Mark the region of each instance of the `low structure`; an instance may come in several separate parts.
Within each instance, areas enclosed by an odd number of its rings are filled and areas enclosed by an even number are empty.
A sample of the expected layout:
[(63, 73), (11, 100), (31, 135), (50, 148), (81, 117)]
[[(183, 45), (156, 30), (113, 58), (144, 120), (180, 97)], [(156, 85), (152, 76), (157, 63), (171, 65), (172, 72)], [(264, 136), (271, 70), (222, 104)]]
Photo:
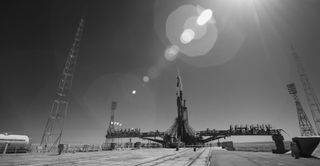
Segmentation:
[[(313, 153), (319, 145), (320, 141), (320, 136), (298, 136), (300, 137), (296, 137), (292, 138), (292, 140), (297, 146), (299, 150), (299, 156), (306, 157), (311, 157)], [(314, 155), (316, 155), (315, 153)]]

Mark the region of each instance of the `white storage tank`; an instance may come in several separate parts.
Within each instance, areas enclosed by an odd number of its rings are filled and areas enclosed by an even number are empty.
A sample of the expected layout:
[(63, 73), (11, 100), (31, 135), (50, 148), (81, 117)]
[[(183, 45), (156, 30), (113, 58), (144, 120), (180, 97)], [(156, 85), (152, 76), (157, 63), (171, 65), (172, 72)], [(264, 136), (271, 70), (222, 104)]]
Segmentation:
[(6, 151), (8, 153), (10, 153), (27, 152), (30, 144), (30, 140), (28, 136), (24, 135), (13, 135), (5, 133), (6, 134), (0, 134), (0, 151), (2, 154), (6, 146), (8, 143)]

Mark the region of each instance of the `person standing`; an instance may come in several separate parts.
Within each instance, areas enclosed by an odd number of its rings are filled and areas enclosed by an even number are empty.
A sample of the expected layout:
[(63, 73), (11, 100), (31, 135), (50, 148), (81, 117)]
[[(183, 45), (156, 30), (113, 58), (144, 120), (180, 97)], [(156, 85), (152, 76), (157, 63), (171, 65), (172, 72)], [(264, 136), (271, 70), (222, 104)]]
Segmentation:
[(59, 144), (58, 147), (58, 153), (60, 156), (64, 148), (64, 145), (63, 144)]

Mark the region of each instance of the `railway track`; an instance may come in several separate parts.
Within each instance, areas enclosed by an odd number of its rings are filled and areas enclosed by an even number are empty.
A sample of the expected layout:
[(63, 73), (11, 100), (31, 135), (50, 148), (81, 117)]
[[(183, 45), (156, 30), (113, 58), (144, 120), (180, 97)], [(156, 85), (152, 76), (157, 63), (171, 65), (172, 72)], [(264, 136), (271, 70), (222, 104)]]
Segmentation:
[(207, 165), (207, 158), (210, 153), (210, 149), (208, 148), (204, 148), (198, 149), (195, 153), (192, 148), (188, 149), (184, 149), (181, 151), (177, 153), (169, 155), (162, 156), (152, 160), (136, 164), (135, 166), (156, 166), (160, 165), (164, 166), (168, 165), (181, 166), (196, 166), (200, 165), (204, 166)]

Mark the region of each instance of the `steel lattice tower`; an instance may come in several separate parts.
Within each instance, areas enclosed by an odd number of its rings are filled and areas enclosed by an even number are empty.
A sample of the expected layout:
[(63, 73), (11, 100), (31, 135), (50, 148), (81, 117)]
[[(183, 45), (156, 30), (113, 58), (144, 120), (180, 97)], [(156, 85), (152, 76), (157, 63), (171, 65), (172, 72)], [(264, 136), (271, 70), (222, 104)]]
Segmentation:
[(300, 130), (301, 134), (301, 136), (311, 136), (316, 135), (314, 130), (305, 112), (304, 111), (299, 99), (297, 93), (296, 87), (294, 83), (290, 83), (292, 84), (288, 84), (287, 86), (289, 94), (290, 94), (294, 97), (295, 105), (296, 103), (297, 112), (299, 123)]
[(45, 151), (50, 150), (57, 145), (60, 144), (61, 139), (65, 120), (67, 113), (69, 102), (69, 94), (72, 86), (72, 82), (74, 75), (77, 60), (79, 51), (79, 46), (83, 31), (84, 25), (84, 19), (81, 19), (75, 37), (73, 44), (70, 50), (63, 70), (61, 76), (58, 87), (56, 92), (56, 96), (51, 108), (41, 141), (40, 145), (43, 146)]
[(114, 118), (114, 113), (117, 106), (117, 102), (113, 101), (112, 100), (111, 109), (111, 116), (109, 124), (108, 132), (114, 132), (115, 128), (114, 127), (114, 121), (115, 123)]
[(298, 75), (299, 73), (300, 80), (304, 89), (308, 104), (312, 114), (313, 120), (314, 120), (318, 136), (319, 134), (320, 136), (320, 106), (319, 101), (313, 89), (310, 81), (306, 73), (301, 60), (297, 53), (296, 52), (293, 46), (291, 44), (292, 55), (295, 61), (297, 69)]
[[(115, 125), (114, 114), (117, 106), (117, 102), (116, 101), (112, 101), (111, 106), (111, 116), (108, 129), (107, 130), (106, 140), (105, 142), (107, 145), (114, 142), (114, 138), (112, 137), (110, 142), (109, 143), (109, 138), (108, 140), (107, 135), (111, 134), (115, 132)], [(110, 146), (111, 148), (111, 145)]]

